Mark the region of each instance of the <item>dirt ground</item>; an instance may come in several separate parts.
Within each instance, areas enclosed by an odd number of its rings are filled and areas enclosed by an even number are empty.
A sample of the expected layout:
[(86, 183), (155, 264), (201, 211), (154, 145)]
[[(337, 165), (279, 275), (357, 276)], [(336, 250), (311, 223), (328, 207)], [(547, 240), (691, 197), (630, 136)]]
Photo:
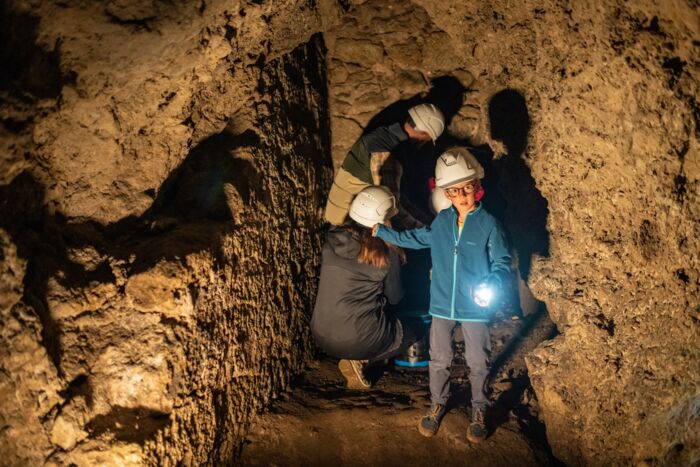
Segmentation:
[(471, 445), (465, 438), (470, 412), (468, 370), (461, 355), (462, 342), (456, 342), (456, 356), (452, 371), (452, 397), (449, 404), (450, 408), (435, 438), (424, 438), (417, 432), (417, 422), (429, 406), (428, 368), (405, 368), (389, 366), (370, 390), (348, 389), (337, 367), (337, 360), (325, 357), (314, 360), (303, 375), (255, 421), (243, 444), (237, 464), (246, 466), (337, 465), (453, 465), (498, 466), (561, 465), (552, 455), (546, 440), (544, 426), (538, 419), (538, 404), (530, 387), (523, 356), (538, 343), (556, 333), (556, 329), (547, 316), (545, 309), (528, 317), (516, 319), (505, 317), (491, 325), (492, 351), (492, 406), (488, 419), (490, 437), (479, 445)]

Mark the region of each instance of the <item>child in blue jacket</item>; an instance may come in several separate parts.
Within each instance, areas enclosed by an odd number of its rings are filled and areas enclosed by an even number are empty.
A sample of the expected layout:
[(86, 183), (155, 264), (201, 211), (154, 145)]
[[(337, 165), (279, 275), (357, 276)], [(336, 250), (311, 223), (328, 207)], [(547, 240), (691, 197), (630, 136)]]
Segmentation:
[(430, 313), (433, 317), (430, 332), (430, 371), (431, 411), (419, 421), (419, 432), (426, 437), (435, 435), (443, 418), (449, 394), (449, 373), (453, 357), (452, 346), (452, 332), (457, 324), (461, 325), (465, 346), (465, 358), (469, 367), (472, 398), (472, 416), (466, 437), (472, 442), (478, 442), (486, 438), (485, 412), (488, 405), (487, 382), (490, 346), (488, 327), (491, 296), (504, 286), (510, 274), (510, 257), (503, 229), (495, 218), (485, 211), (479, 201), (483, 193), (480, 182), (484, 172), (472, 154), (463, 148), (454, 148), (441, 155), (436, 164), (436, 183), (453, 205), (438, 213), (431, 226), (400, 232), (379, 224), (374, 227), (373, 235), (397, 246), (414, 249), (431, 248), (432, 274), (430, 296)]

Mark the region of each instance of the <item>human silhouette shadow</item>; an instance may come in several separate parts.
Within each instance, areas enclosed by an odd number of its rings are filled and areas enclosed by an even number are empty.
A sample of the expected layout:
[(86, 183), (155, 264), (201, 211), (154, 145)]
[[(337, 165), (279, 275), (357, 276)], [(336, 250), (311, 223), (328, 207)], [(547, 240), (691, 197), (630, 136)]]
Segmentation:
[[(547, 326), (548, 330), (546, 334), (537, 338), (545, 340), (555, 337), (558, 333), (556, 326), (549, 320), (546, 304), (535, 299), (527, 287), (533, 255), (549, 257), (549, 233), (547, 227), (548, 203), (537, 188), (530, 170), (524, 160), (531, 123), (525, 97), (517, 90), (505, 89), (491, 96), (488, 107), (488, 114), (492, 139), (503, 143), (507, 152), (496, 160), (492, 151), (484, 147), (474, 148), (475, 153), (486, 169), (491, 185), (499, 195), (496, 206), (492, 207), (493, 213), (505, 226), (514, 253), (519, 277), (519, 308), (528, 308), (522, 327), (492, 363), (490, 371), (491, 377), (499, 373), (501, 369), (523, 345), (526, 339), (533, 339), (537, 335), (534, 331), (536, 327)], [(493, 429), (506, 421), (511, 410), (519, 413), (520, 420), (525, 423), (524, 430), (528, 436), (547, 443), (543, 425), (531, 417), (525, 408), (520, 405), (521, 396), (529, 386), (529, 378), (524, 374), (510, 377), (511, 387), (502, 393), (494, 403), (490, 424)], [(558, 466), (558, 462), (548, 449), (549, 461)], [(521, 300), (529, 296), (529, 303), (525, 304)]]
[(181, 260), (191, 253), (206, 250), (220, 243), (221, 236), (236, 229), (234, 218), (241, 214), (232, 211), (225, 185), (230, 184), (242, 203), (247, 202), (255, 190), (259, 199), (265, 195), (257, 173), (249, 161), (231, 156), (240, 147), (256, 143), (250, 134), (232, 135), (225, 131), (205, 140), (193, 149), (185, 160), (163, 184), (151, 208), (141, 216), (132, 216), (105, 226), (93, 221), (76, 222), (65, 219), (62, 215), (48, 210), (44, 201), (46, 195), (43, 185), (28, 172), (23, 172), (6, 185), (0, 186), (0, 227), (7, 232), (16, 246), (18, 256), (27, 261), (22, 301), (34, 309), (42, 324), (41, 342), (61, 376), (61, 362), (64, 351), (61, 341), (60, 325), (51, 314), (48, 301), (50, 278), (67, 289), (78, 289), (92, 283), (112, 283), (116, 280), (107, 259), (90, 269), (72, 260), (70, 250), (90, 247), (105, 257), (124, 261), (128, 266), (130, 275), (149, 269), (163, 259)]
[[(409, 109), (417, 104), (428, 103), (433, 104), (441, 110), (445, 119), (445, 128), (449, 127), (452, 120), (462, 106), (464, 99), (464, 93), (467, 89), (457, 78), (446, 75), (431, 79), (431, 88), (425, 93), (419, 93), (409, 98), (396, 101), (383, 109), (370, 119), (363, 132), (364, 134), (379, 127), (398, 122), (402, 123), (406, 121)], [(443, 135), (448, 134), (444, 131)]]
[[(163, 183), (154, 202), (143, 216), (148, 219), (164, 216), (185, 220), (240, 221), (238, 212), (234, 209), (237, 203), (242, 207), (250, 202), (253, 192), (264, 202), (269, 200), (269, 195), (262, 187), (262, 177), (246, 154), (238, 155), (239, 149), (260, 145), (260, 137), (254, 132), (250, 130), (238, 135), (225, 130), (204, 140), (191, 150), (187, 157), (176, 170), (171, 173)], [(233, 191), (226, 194), (227, 188)]]
[[(253, 131), (237, 135), (225, 130), (206, 139), (192, 149), (186, 158), (161, 186), (151, 208), (140, 216), (132, 216), (107, 225), (92, 221), (75, 221), (48, 209), (45, 202), (46, 193), (43, 184), (28, 172), (23, 172), (6, 185), (0, 185), (0, 228), (6, 231), (17, 248), (17, 255), (27, 261), (22, 301), (34, 310), (42, 323), (41, 342), (62, 377), (61, 362), (66, 351), (61, 342), (61, 323), (52, 316), (49, 304), (49, 280), (55, 280), (67, 290), (77, 289), (98, 283), (113, 283), (116, 279), (109, 262), (115, 260), (124, 263), (128, 277), (149, 269), (164, 259), (184, 262), (188, 254), (211, 250), (215, 262), (225, 261), (219, 248), (223, 237), (236, 231), (245, 203), (269, 203), (269, 196), (258, 172), (251, 161), (236, 154), (260, 143)], [(71, 251), (86, 248), (94, 249), (104, 260), (89, 269), (74, 260)], [(74, 386), (84, 385), (85, 379), (78, 376)], [(235, 191), (236, 203), (231, 203), (231, 190)], [(242, 212), (234, 211), (238, 205)]]
[(513, 246), (517, 254), (519, 271), (523, 280), (527, 282), (529, 276), (533, 255), (549, 257), (549, 233), (547, 227), (548, 203), (537, 188), (530, 169), (523, 160), (525, 154), (531, 123), (525, 97), (519, 92), (512, 89), (506, 89), (497, 93), (490, 99), (488, 109), (492, 139), (503, 142), (507, 153), (495, 162), (498, 174), (498, 188), (505, 200), (506, 205), (503, 220), (506, 227), (510, 233)]

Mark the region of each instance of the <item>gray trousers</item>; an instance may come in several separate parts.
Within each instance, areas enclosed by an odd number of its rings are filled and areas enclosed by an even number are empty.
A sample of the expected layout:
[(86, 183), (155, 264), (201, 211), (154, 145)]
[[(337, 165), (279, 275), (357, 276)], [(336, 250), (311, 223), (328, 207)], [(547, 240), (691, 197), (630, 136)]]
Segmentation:
[(489, 355), (491, 348), (490, 338), (487, 324), (476, 322), (463, 322), (433, 317), (430, 330), (430, 358), (429, 371), (431, 399), (432, 404), (446, 404), (449, 397), (449, 378), (453, 355), (452, 338), (454, 329), (459, 323), (464, 337), (466, 363), (469, 367), (472, 399), (472, 407), (484, 407), (488, 405), (487, 386), (487, 379), (489, 371)]

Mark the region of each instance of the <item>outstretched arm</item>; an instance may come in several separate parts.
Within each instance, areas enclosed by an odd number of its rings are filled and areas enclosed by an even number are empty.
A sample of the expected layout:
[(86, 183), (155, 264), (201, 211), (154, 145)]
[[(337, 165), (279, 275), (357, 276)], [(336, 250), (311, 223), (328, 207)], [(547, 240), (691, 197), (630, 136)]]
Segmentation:
[(399, 232), (378, 223), (373, 229), (373, 235), (387, 242), (404, 248), (419, 249), (430, 248), (432, 235), (430, 226)]

